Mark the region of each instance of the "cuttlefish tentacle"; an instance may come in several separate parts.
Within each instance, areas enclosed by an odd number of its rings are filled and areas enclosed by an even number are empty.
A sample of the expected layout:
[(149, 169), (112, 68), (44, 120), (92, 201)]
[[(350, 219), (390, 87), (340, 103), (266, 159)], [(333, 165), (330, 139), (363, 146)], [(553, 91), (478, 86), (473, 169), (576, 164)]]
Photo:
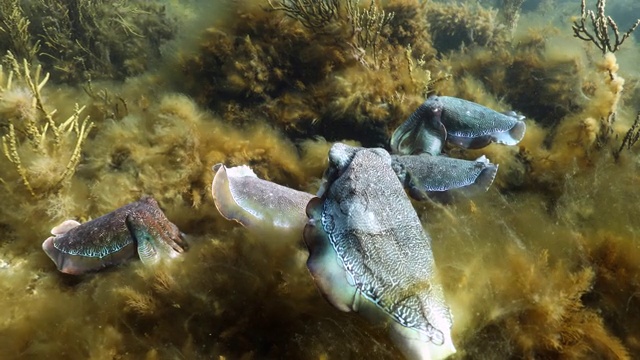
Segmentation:
[(443, 105), (436, 102), (432, 102), (427, 106), (423, 104), (402, 124), (393, 132), (390, 142), (390, 146), (393, 153), (409, 155), (415, 154), (426, 153), (433, 155), (437, 155), (441, 153), (443, 145), (447, 137), (447, 130), (441, 120)]
[(252, 170), (247, 166), (227, 168), (222, 164), (216, 164), (213, 169), (216, 173), (212, 185), (212, 193), (215, 205), (220, 213), (227, 219), (236, 221), (246, 227), (254, 229), (269, 229), (301, 234), (307, 219), (305, 212), (307, 204), (313, 195), (258, 178)]
[(163, 220), (158, 222), (157, 217), (146, 216), (146, 214), (131, 213), (125, 218), (125, 223), (130, 233), (133, 237), (137, 250), (138, 255), (143, 264), (148, 265), (155, 263), (162, 259), (174, 258), (183, 252), (184, 243), (182, 239), (182, 235), (174, 224)]
[(493, 182), (499, 166), (491, 163), (484, 155), (474, 161), (452, 158), (444, 156), (434, 156), (426, 154), (421, 155), (392, 155), (393, 161), (392, 166), (400, 181), (404, 185), (411, 197), (417, 200), (425, 200), (430, 194), (447, 192), (455, 189), (468, 195), (472, 195), (487, 190)]

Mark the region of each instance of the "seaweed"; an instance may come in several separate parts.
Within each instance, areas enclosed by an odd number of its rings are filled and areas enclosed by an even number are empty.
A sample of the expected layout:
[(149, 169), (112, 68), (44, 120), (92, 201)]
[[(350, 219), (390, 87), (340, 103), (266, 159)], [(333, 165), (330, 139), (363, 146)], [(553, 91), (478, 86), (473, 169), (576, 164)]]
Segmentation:
[(639, 111), (633, 123), (625, 135), (623, 139), (619, 148), (612, 153), (617, 160), (619, 158), (620, 154), (623, 150), (630, 150), (632, 146), (636, 144), (640, 138), (640, 113)]
[(465, 47), (470, 47), (477, 45), (493, 48), (497, 48), (506, 44), (509, 39), (509, 32), (503, 27), (498, 25), (497, 11), (485, 8), (478, 5), (472, 5), (452, 3), (431, 2), (427, 7), (427, 19), (434, 46), (440, 53), (445, 53)]
[[(251, 5), (239, 5), (237, 10), (246, 21), (211, 27), (203, 34), (199, 48), (195, 53), (182, 55), (179, 63), (187, 80), (183, 89), (202, 104), (221, 114), (227, 121), (242, 124), (267, 117), (269, 121), (294, 139), (305, 138), (310, 132), (334, 140), (342, 138), (348, 133), (362, 134), (356, 139), (367, 145), (384, 145), (396, 113), (408, 114), (411, 110), (400, 99), (411, 99), (416, 102), (425, 95), (432, 75), (424, 59), (434, 52), (428, 48), (427, 34), (413, 34), (410, 39), (399, 26), (419, 29), (425, 27), (424, 6), (414, 2), (395, 2), (379, 7), (375, 2), (362, 9), (356, 0), (342, 7), (330, 19), (313, 26), (294, 14), (293, 19), (289, 14), (295, 10), (292, 3), (274, 4), (267, 10)], [(345, 109), (341, 95), (349, 92), (349, 108)], [(376, 79), (377, 84), (366, 86), (367, 76)], [(416, 53), (408, 40), (420, 45)], [(340, 107), (340, 112), (335, 112), (333, 103)], [(396, 15), (405, 22), (394, 22)], [(276, 39), (269, 34), (280, 34)], [(353, 93), (354, 85), (359, 90)]]
[[(596, 5), (597, 11), (589, 10), (586, 9), (586, 0), (582, 0), (581, 5), (581, 12), (580, 21), (575, 21), (572, 27), (575, 37), (594, 44), (601, 50), (603, 55), (608, 52), (615, 53), (623, 43), (640, 24), (640, 19), (637, 19), (633, 25), (625, 32), (621, 34), (617, 24), (611, 16), (605, 15), (606, 0), (597, 0)], [(587, 20), (591, 20), (591, 30), (587, 29)], [(609, 34), (611, 31), (613, 34), (613, 40)]]
[(4, 118), (2, 125), (7, 129), (2, 135), (3, 152), (6, 158), (14, 167), (23, 185), (33, 197), (41, 196), (61, 191), (69, 182), (75, 171), (80, 159), (82, 148), (93, 125), (87, 118), (81, 119), (80, 113), (85, 109), (76, 104), (73, 113), (64, 121), (54, 120), (55, 110), (47, 110), (43, 102), (41, 92), (50, 77), (48, 73), (41, 79), (41, 67), (38, 66), (32, 76), (29, 64), (25, 59), (21, 67), (10, 52), (5, 58), (12, 68), (8, 74), (3, 73), (0, 65), (0, 79), (6, 79), (6, 83), (0, 86), (0, 109)]
[(54, 80), (71, 82), (84, 81), (91, 79), (123, 79), (128, 76), (142, 73), (161, 56), (161, 45), (175, 36), (176, 23), (166, 15), (165, 7), (158, 1), (144, 1), (120, 0), (116, 2), (99, 0), (47, 1), (32, 1), (4, 0), (0, 5), (3, 9), (0, 22), (4, 24), (4, 36), (0, 36), (0, 48), (1, 52), (12, 51), (18, 57), (33, 62), (37, 60), (42, 63), (44, 70), (53, 74)]

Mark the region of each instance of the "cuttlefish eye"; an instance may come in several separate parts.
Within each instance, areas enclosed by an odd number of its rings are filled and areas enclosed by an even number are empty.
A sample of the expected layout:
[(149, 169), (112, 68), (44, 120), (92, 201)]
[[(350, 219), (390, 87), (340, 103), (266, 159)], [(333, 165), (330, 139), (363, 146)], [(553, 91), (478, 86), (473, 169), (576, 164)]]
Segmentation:
[(342, 143), (335, 143), (329, 151), (328, 158), (328, 166), (323, 175), (323, 181), (316, 195), (321, 198), (322, 196), (330, 184), (342, 175), (344, 170), (349, 166), (355, 154), (360, 148), (352, 147)]
[(430, 120), (435, 123), (436, 121), (440, 123), (440, 117), (442, 113), (444, 106), (439, 97), (435, 96), (431, 96), (424, 102), (422, 106), (426, 112), (426, 113), (431, 115)]
[(439, 155), (447, 138), (447, 131), (442, 122), (442, 117), (444, 105), (438, 97), (432, 96), (422, 104), (411, 114), (409, 118), (396, 129), (392, 135), (390, 142), (390, 146), (393, 153), (407, 155), (425, 153), (433, 155)]

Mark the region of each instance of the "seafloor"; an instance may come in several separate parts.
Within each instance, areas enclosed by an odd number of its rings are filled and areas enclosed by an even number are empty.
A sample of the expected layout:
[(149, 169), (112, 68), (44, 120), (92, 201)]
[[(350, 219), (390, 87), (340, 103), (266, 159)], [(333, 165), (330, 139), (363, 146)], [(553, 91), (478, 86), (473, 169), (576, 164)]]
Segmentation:
[[(494, 145), (478, 150), (447, 149), (448, 155), (472, 160), (483, 154), (501, 167), (488, 193), (447, 203), (413, 203), (431, 237), (438, 273), (454, 317), (455, 359), (640, 359), (640, 161), (637, 128), (632, 127), (640, 109), (638, 30), (611, 55), (573, 36), (572, 24), (580, 22), (580, 0), (425, 2), (403, 0), (342, 2), (338, 12), (320, 20), (281, 10), (291, 1), (133, 1), (34, 1), (0, 0), (0, 54), (5, 54), (0, 81), (0, 132), (4, 143), (0, 159), (0, 359), (297, 359), (400, 358), (384, 330), (331, 307), (318, 293), (304, 265), (306, 250), (299, 239), (283, 239), (268, 233), (253, 233), (220, 217), (211, 198), (212, 164), (250, 165), (261, 178), (314, 193), (326, 164), (327, 150), (335, 140), (384, 147), (392, 131), (430, 94), (457, 96), (501, 111), (514, 110), (527, 117), (527, 135), (516, 147)], [(138, 261), (81, 277), (60, 274), (40, 246), (53, 227), (65, 219), (88, 221), (146, 195), (155, 196), (169, 219), (188, 235), (190, 250), (176, 260), (145, 269)], [(625, 32), (640, 15), (637, 1), (609, 0), (605, 9)], [(596, 0), (587, 0), (587, 9), (596, 9)], [(360, 7), (348, 15), (346, 3)]]

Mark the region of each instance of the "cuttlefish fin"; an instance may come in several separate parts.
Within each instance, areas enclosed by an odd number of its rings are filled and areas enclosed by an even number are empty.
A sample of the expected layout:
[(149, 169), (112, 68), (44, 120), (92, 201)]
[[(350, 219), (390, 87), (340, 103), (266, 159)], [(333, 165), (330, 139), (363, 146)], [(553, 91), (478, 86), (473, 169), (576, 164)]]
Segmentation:
[(526, 130), (526, 125), (524, 121), (520, 120), (520, 117), (513, 117), (517, 120), (513, 126), (508, 131), (495, 133), (493, 135), (493, 141), (500, 144), (509, 145), (515, 145), (519, 143), (523, 138), (525, 134)]
[(216, 164), (213, 169), (216, 172), (212, 184), (212, 194), (214, 201), (216, 207), (222, 216), (229, 220), (234, 220), (245, 226), (250, 226), (255, 220), (244, 208), (237, 203), (232, 192), (231, 176), (249, 176), (256, 177), (252, 170), (246, 166), (226, 169), (228, 168), (222, 164)]
[(482, 164), (484, 167), (483, 169), (477, 177), (474, 182), (474, 187), (481, 191), (487, 191), (492, 184), (496, 176), (498, 169), (499, 165), (491, 163), (487, 157), (483, 155), (475, 160), (475, 161)]
[(451, 143), (460, 147), (468, 149), (479, 149), (487, 146), (494, 141), (494, 134), (474, 137), (470, 137), (456, 136), (450, 134), (447, 140)]
[(310, 220), (304, 228), (304, 239), (310, 253), (307, 262), (307, 266), (320, 292), (326, 300), (336, 308), (342, 311), (347, 312), (353, 311), (356, 306), (357, 290), (355, 286), (348, 280), (350, 276), (347, 272), (337, 254), (331, 242), (327, 233), (322, 229), (322, 215), (323, 201), (319, 198), (315, 197), (309, 203), (306, 210)]
[(54, 235), (61, 235), (66, 233), (70, 230), (76, 227), (81, 225), (78, 221), (74, 220), (65, 220), (65, 221), (51, 229), (51, 234)]

